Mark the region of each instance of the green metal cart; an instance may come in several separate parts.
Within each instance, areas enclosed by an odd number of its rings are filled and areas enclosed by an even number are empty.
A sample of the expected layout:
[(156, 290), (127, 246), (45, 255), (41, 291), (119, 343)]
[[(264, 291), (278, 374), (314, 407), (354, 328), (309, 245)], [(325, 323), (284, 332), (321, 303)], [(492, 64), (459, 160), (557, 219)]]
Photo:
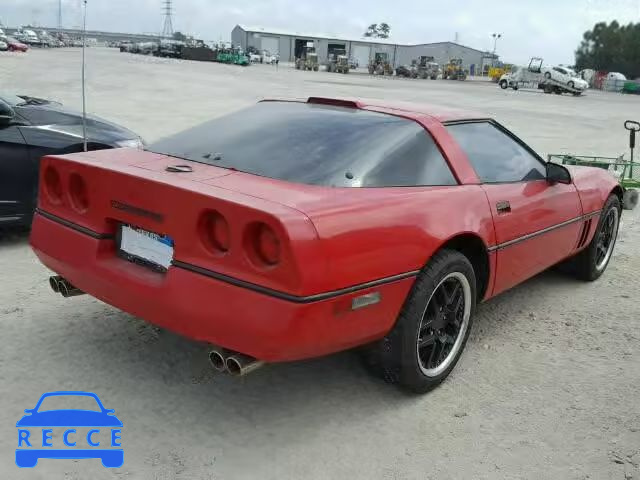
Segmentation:
[(623, 207), (628, 210), (634, 209), (638, 202), (638, 190), (640, 190), (640, 163), (634, 161), (635, 134), (640, 131), (640, 122), (630, 121), (625, 122), (624, 126), (630, 133), (629, 141), (630, 151), (630, 158), (627, 160), (624, 155), (617, 157), (601, 157), (584, 155), (562, 154), (548, 154), (548, 161), (568, 165), (577, 165), (601, 168), (610, 172), (613, 176), (617, 178), (624, 192), (623, 203)]

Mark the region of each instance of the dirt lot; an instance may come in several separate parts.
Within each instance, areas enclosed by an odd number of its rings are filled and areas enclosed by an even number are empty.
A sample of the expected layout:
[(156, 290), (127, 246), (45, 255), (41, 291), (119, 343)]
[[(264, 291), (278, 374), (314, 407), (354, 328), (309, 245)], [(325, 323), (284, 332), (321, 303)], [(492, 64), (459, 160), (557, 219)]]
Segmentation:
[[(30, 251), (25, 235), (5, 234), (0, 240), (0, 318), (3, 340), (0, 349), (0, 459), (0, 478), (94, 479), (109, 478), (208, 479), (364, 478), (415, 479), (640, 479), (640, 256), (640, 217), (637, 211), (623, 216), (624, 224), (610, 268), (599, 281), (586, 285), (554, 272), (545, 273), (480, 307), (467, 349), (452, 376), (440, 388), (425, 396), (409, 396), (367, 375), (354, 354), (345, 353), (317, 360), (263, 368), (241, 381), (212, 373), (206, 361), (206, 347), (163, 331), (86, 296), (65, 300), (49, 291), (46, 271)], [(88, 49), (88, 110), (132, 128), (148, 141), (271, 96), (343, 95), (430, 102), (491, 113), (542, 152), (624, 153), (627, 144), (622, 122), (640, 113), (640, 98), (592, 92), (581, 98), (508, 91), (480, 82), (420, 81), (297, 71), (263, 65), (246, 68), (141, 57), (97, 48)], [(34, 470), (18, 470), (14, 463), (16, 422), (46, 390), (84, 390), (96, 392), (123, 422), (124, 467), (105, 470), (98, 460), (66, 461), (42, 460)], [(69, 106), (80, 108), (80, 52), (76, 50), (33, 51), (25, 55), (0, 54), (0, 89), (61, 100)]]

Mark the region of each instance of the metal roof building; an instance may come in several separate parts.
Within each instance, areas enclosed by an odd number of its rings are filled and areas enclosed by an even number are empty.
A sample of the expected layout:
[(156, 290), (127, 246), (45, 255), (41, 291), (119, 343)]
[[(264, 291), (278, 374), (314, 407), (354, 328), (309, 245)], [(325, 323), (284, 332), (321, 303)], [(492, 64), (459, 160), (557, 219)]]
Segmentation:
[(410, 63), (421, 56), (433, 56), (435, 61), (440, 64), (445, 64), (452, 58), (462, 58), (464, 67), (474, 74), (480, 73), (485, 65), (490, 65), (495, 57), (493, 54), (452, 42), (443, 42), (419, 44), (403, 44), (395, 43), (388, 39), (360, 38), (351, 38), (336, 34), (301, 32), (237, 25), (232, 31), (231, 37), (233, 46), (241, 46), (244, 50), (251, 46), (261, 50), (267, 50), (273, 54), (278, 53), (282, 61), (294, 61), (301, 53), (307, 41), (313, 41), (321, 63), (325, 62), (329, 54), (335, 49), (345, 49), (348, 56), (355, 58), (361, 67), (366, 66), (371, 60), (381, 58), (390, 62), (394, 67)]

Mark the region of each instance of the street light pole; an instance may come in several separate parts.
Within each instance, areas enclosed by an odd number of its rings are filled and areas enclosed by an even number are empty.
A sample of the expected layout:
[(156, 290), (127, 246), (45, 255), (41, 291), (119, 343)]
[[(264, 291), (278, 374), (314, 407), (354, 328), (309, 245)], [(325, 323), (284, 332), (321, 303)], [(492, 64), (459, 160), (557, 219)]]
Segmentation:
[(492, 60), (492, 66), (495, 66), (495, 55), (497, 46), (497, 42), (502, 36), (502, 34), (500, 33), (492, 33), (492, 36), (494, 40), (494, 43), (492, 55), (493, 55)]

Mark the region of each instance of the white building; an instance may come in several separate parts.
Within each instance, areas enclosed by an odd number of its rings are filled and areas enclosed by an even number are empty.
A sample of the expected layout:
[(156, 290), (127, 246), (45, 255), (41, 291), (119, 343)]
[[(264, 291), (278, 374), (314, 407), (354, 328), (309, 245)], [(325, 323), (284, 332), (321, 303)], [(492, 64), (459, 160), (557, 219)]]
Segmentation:
[(464, 67), (474, 74), (479, 74), (485, 66), (492, 64), (493, 54), (451, 42), (443, 42), (423, 44), (398, 44), (386, 39), (363, 38), (357, 39), (331, 34), (317, 34), (296, 32), (279, 29), (270, 29), (237, 25), (232, 31), (231, 37), (233, 46), (240, 46), (244, 49), (251, 47), (279, 54), (282, 61), (293, 61), (300, 56), (306, 42), (313, 41), (321, 63), (325, 62), (329, 54), (335, 49), (345, 49), (348, 56), (356, 59), (361, 67), (366, 66), (372, 60), (378, 58), (386, 59), (394, 66), (410, 64), (412, 59), (417, 59), (421, 56), (433, 56), (435, 61), (440, 64), (447, 64), (451, 58), (462, 58)]

